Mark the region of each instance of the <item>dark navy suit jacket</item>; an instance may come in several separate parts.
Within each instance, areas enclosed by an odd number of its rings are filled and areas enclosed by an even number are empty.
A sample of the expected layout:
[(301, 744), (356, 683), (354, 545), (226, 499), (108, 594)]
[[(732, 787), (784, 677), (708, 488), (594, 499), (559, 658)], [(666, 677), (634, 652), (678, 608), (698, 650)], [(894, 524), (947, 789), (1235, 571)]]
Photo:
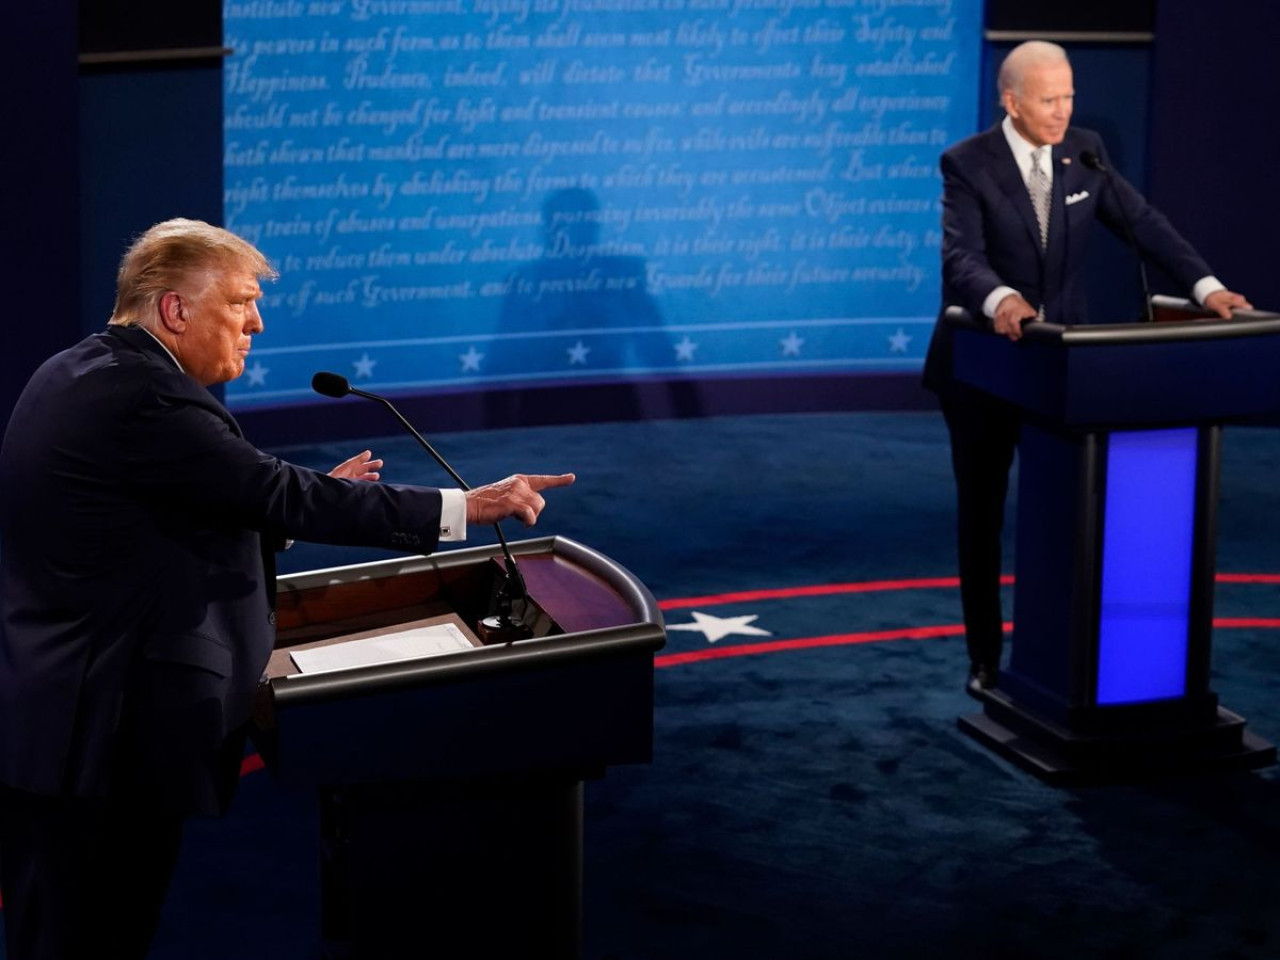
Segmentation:
[(47, 361), (31, 379), (14, 410), (0, 453), (0, 782), (35, 794), (133, 796), (184, 813), (221, 813), (234, 788), (253, 694), (274, 642), (272, 545), (289, 538), (430, 552), (437, 546), (441, 502), (438, 490), (341, 480), (277, 460), (248, 444), (228, 410), (181, 370), (145, 330), (110, 327)]
[[(1189, 293), (1194, 284), (1213, 272), (1161, 213), (1117, 173), (1109, 178), (1080, 161), (1081, 152), (1093, 151), (1109, 169), (1110, 161), (1100, 137), (1090, 130), (1070, 127), (1062, 144), (1052, 147), (1053, 189), (1048, 245), (1042, 249), (1039, 227), (1025, 182), (999, 124), (948, 149), (940, 159), (944, 185), (943, 216), (943, 307), (958, 305), (981, 319), (983, 301), (997, 286), (1010, 286), (1035, 307), (1044, 306), (1045, 320), (1065, 324), (1088, 323), (1085, 270), (1088, 246), (1096, 221), (1125, 238), (1123, 215), (1127, 213), (1135, 240), (1145, 258), (1159, 265)], [(942, 392), (952, 387), (952, 347), (947, 324), (937, 323), (925, 365), (925, 385)]]

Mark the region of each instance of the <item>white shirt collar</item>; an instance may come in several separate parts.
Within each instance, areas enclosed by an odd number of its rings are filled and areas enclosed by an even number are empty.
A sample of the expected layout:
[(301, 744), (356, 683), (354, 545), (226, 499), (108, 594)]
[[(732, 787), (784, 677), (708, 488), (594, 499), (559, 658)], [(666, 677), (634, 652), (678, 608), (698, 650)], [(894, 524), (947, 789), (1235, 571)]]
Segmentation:
[[(1032, 154), (1036, 148), (1025, 139), (1014, 127), (1011, 117), (1006, 114), (1001, 126), (1006, 139), (1020, 170), (1024, 183), (1029, 181), (1032, 162)], [(1052, 147), (1044, 149), (1042, 156), (1041, 166), (1047, 175), (1051, 184), (1053, 179)]]
[(186, 372), (176, 357), (163, 341), (159, 338), (150, 330), (144, 326), (138, 325), (138, 328), (144, 331), (161, 346), (164, 351), (171, 359), (177, 368), (184, 373)]

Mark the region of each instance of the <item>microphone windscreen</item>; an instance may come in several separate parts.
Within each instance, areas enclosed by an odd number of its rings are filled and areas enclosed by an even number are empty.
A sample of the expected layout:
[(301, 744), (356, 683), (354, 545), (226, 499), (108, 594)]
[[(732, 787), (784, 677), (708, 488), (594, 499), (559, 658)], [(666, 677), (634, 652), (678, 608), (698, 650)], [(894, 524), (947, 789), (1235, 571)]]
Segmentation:
[(1099, 157), (1095, 152), (1086, 150), (1080, 154), (1080, 160), (1088, 168), (1102, 172), (1106, 170)]
[(312, 387), (315, 392), (328, 397), (340, 398), (344, 397), (350, 393), (350, 384), (346, 378), (336, 373), (322, 371), (314, 374), (312, 381)]

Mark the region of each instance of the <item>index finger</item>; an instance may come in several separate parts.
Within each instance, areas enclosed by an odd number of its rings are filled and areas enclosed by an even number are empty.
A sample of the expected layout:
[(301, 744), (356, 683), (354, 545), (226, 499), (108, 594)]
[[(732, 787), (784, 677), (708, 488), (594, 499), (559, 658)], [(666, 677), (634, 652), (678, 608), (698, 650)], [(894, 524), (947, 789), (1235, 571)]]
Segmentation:
[(571, 473), (556, 475), (524, 475), (525, 480), (533, 490), (538, 491), (550, 488), (568, 486), (576, 480), (575, 474)]

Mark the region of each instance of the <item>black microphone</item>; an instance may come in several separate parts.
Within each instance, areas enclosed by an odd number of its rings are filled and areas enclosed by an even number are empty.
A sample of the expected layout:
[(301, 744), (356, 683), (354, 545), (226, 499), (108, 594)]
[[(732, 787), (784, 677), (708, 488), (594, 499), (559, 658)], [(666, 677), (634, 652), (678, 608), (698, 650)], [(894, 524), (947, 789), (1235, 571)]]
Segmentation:
[(1142, 252), (1135, 239), (1122, 195), (1115, 185), (1111, 169), (1103, 163), (1098, 154), (1090, 150), (1080, 152), (1080, 160), (1087, 167), (1103, 174), (1116, 197), (1127, 240), (1137, 257), (1146, 317), (1147, 322), (1155, 322), (1145, 261)]
[[(496, 615), (482, 619), (480, 625), (486, 639), (501, 642), (529, 637), (532, 633), (527, 624), (511, 617), (515, 602), (527, 603), (528, 596), (526, 584), (499, 524), (495, 522), (494, 526), (507, 566), (504, 581), (498, 592)], [(472, 489), (451, 466), (396, 408), (387, 398), (352, 386), (346, 378), (336, 373), (321, 371), (313, 375), (312, 389), (321, 395), (340, 399), (350, 394), (381, 403), (389, 410), (428, 453), (464, 491)]]

